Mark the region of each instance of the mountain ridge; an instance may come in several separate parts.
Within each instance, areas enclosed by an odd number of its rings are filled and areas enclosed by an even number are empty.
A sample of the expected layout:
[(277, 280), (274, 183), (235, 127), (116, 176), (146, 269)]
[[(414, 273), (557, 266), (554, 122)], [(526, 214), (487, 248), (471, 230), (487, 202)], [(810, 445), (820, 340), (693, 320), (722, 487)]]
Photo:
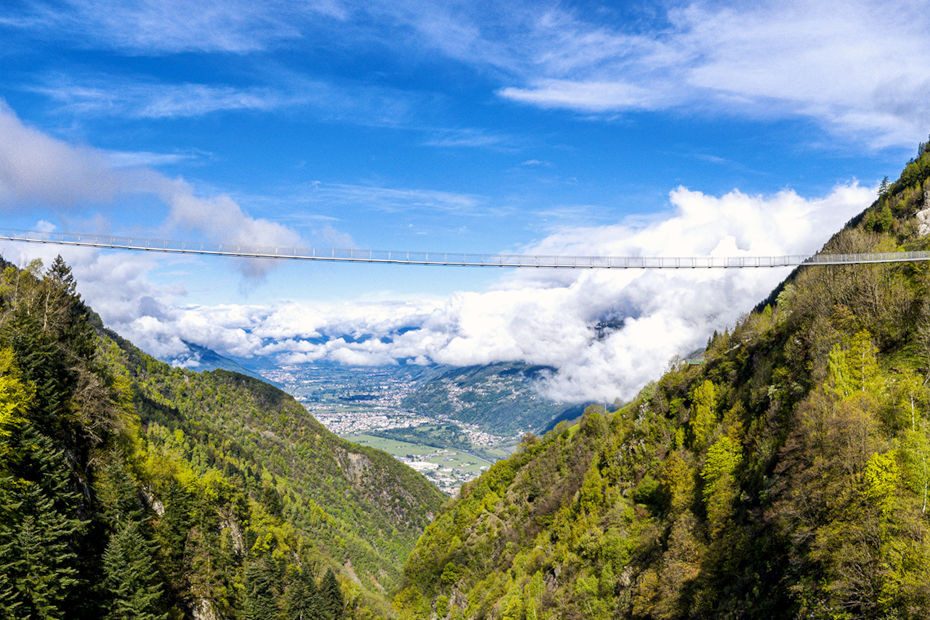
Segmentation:
[(37, 261), (21, 270), (3, 261), (0, 279), (0, 575), (0, 615), (93, 618), (109, 614), (146, 618), (305, 615), (322, 618), (388, 616), (392, 613), (385, 596), (399, 579), (399, 565), (445, 496), (428, 481), (387, 454), (343, 440), (330, 433), (288, 394), (260, 379), (224, 370), (194, 372), (159, 362), (107, 328), (78, 295), (71, 271), (60, 257), (45, 270)]
[[(758, 617), (925, 617), (930, 610), (930, 533), (927, 513), (930, 452), (930, 395), (926, 380), (930, 372), (930, 267), (920, 262), (889, 265), (796, 268), (758, 307), (731, 330), (710, 339), (701, 365), (680, 363), (615, 412), (589, 406), (579, 424), (561, 424), (542, 438), (527, 436), (516, 453), (464, 487), (427, 528), (410, 557), (394, 604), (403, 617), (465, 618)], [(920, 235), (916, 214), (930, 206), (930, 152), (923, 143), (917, 156), (873, 204), (828, 240), (823, 251), (846, 253), (928, 248), (930, 238)]]

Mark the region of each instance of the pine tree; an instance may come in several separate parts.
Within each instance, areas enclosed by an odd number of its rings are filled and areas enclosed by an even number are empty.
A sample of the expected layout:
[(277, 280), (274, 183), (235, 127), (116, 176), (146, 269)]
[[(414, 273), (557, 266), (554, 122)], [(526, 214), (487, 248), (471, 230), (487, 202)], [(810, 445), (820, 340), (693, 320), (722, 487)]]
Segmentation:
[(158, 521), (155, 536), (159, 543), (163, 571), (169, 580), (173, 589), (178, 592), (185, 588), (186, 582), (184, 567), (184, 552), (188, 534), (192, 523), (190, 515), (191, 505), (190, 498), (174, 477), (170, 477), (168, 488), (164, 496), (164, 511)]
[(41, 310), (43, 332), (50, 334), (57, 340), (65, 343), (69, 354), (86, 359), (90, 358), (94, 352), (93, 332), (87, 320), (87, 310), (76, 291), (76, 284), (70, 268), (59, 255), (48, 269), (42, 281)]
[(276, 605), (272, 582), (269, 572), (261, 561), (252, 561), (245, 568), (245, 586), (244, 617), (248, 620), (267, 620), (278, 616), (278, 610)]
[(79, 584), (73, 540), (86, 523), (75, 517), (80, 499), (70, 488), (67, 466), (61, 451), (55, 449), (51, 441), (36, 431), (27, 423), (15, 430), (9, 440), (5, 471), (0, 470), (0, 572), (6, 583), (0, 586), (0, 610), (14, 617), (62, 617), (68, 600)]
[(36, 389), (36, 402), (32, 410), (33, 418), (45, 432), (55, 435), (68, 411), (68, 402), (74, 380), (55, 344), (41, 329), (35, 318), (23, 308), (16, 308), (0, 339), (14, 351), (16, 362), (22, 372), (24, 379), (32, 383)]
[(881, 232), (890, 232), (894, 226), (894, 217), (889, 205), (885, 202), (879, 212), (876, 222), (877, 229)]
[(283, 502), (276, 488), (272, 485), (266, 483), (263, 487), (261, 497), (261, 502), (268, 512), (273, 515), (279, 517), (281, 516), (283, 508)]
[(136, 521), (127, 521), (112, 536), (103, 555), (105, 578), (105, 586), (111, 598), (108, 618), (133, 618), (145, 620), (154, 620), (168, 617), (162, 610), (162, 587), (154, 559), (153, 546), (142, 534), (140, 523)]
[(141, 497), (139, 488), (136, 482), (119, 463), (111, 461), (100, 468), (98, 475), (97, 493), (105, 520), (111, 524), (142, 520), (146, 509)]
[(286, 603), (288, 617), (294, 620), (310, 620), (319, 618), (322, 614), (320, 597), (316, 582), (310, 569), (306, 567), (293, 580), (287, 594)]
[(333, 569), (329, 568), (322, 579), (319, 587), (321, 616), (322, 618), (331, 619), (342, 618), (344, 606), (344, 599)]

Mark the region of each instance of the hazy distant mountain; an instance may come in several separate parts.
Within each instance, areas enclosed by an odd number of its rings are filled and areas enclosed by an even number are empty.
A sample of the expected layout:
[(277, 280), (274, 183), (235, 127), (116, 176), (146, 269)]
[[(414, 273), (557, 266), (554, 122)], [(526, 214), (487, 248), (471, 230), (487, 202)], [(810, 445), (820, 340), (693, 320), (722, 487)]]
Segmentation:
[(188, 348), (188, 352), (167, 360), (171, 365), (178, 366), (200, 372), (221, 369), (246, 375), (275, 384), (274, 382), (262, 376), (256, 371), (229, 357), (224, 356), (209, 348), (187, 341), (183, 341)]
[(439, 366), (432, 369), (416, 381), (414, 389), (403, 399), (403, 405), (415, 412), (427, 411), (448, 416), (459, 421), (475, 424), (487, 432), (499, 435), (509, 435), (529, 431), (538, 433), (550, 427), (554, 420), (581, 415), (581, 408), (576, 404), (553, 401), (540, 394), (535, 385), (550, 368), (542, 366), (531, 366), (517, 361), (478, 366), (458, 367)]

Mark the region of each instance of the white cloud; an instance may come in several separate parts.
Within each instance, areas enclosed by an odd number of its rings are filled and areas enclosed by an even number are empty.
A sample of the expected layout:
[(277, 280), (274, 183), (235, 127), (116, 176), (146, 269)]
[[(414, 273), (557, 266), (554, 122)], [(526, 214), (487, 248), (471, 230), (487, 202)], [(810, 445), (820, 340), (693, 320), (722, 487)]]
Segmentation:
[(172, 165), (196, 159), (200, 156), (209, 154), (203, 152), (173, 153), (159, 153), (144, 151), (107, 151), (106, 155), (109, 166), (113, 168), (132, 168), (167, 165)]
[(482, 202), (482, 198), (475, 195), (437, 190), (389, 187), (368, 185), (314, 182), (307, 185), (295, 199), (321, 205), (352, 205), (357, 208), (372, 209), (388, 213), (409, 212), (415, 209), (429, 212), (452, 213), (459, 215), (482, 215), (490, 211)]
[(492, 134), (481, 130), (468, 129), (451, 129), (441, 130), (422, 143), (426, 146), (458, 148), (490, 147), (507, 148), (513, 140), (508, 136)]
[(109, 200), (120, 191), (123, 183), (121, 176), (109, 168), (104, 154), (90, 148), (69, 145), (23, 124), (9, 107), (0, 99), (0, 208), (14, 205), (18, 203), (49, 202), (70, 206), (80, 202)]
[[(930, 107), (930, 79), (925, 60), (930, 54), (930, 15), (923, 0), (767, 0), (751, 3), (687, 1), (640, 8), (607, 6), (591, 10), (555, 2), (510, 2), (505, 10), (488, 10), (487, 4), (412, 1), (368, 2), (341, 1), (256, 3), (239, 0), (221, 3), (168, 0), (86, 0), (70, 2), (70, 9), (37, 1), (0, 23), (78, 45), (148, 55), (187, 52), (248, 54), (321, 39), (337, 49), (387, 50), (394, 55), (423, 59), (425, 50), (433, 50), (493, 75), (500, 97), (532, 105), (591, 113), (619, 113), (631, 110), (669, 110), (775, 118), (809, 118), (844, 137), (861, 139), (877, 147), (912, 143), (925, 136)], [(48, 94), (87, 112), (111, 112), (153, 118), (200, 115), (217, 110), (263, 110), (307, 102), (343, 119), (338, 102), (350, 100), (336, 88), (320, 83), (296, 90), (287, 87), (293, 77), (278, 75), (272, 87), (239, 88), (200, 84), (129, 84), (111, 91), (99, 84), (73, 85), (67, 89), (46, 88)], [(424, 120), (409, 118), (403, 95), (369, 89), (346, 115), (355, 122), (393, 125)], [(502, 146), (501, 136), (450, 132), (426, 141), (437, 146)], [(420, 117), (429, 112), (431, 101), (419, 101)]]
[(599, 112), (626, 109), (651, 109), (665, 106), (664, 93), (629, 82), (600, 80), (586, 81), (545, 79), (534, 80), (530, 88), (505, 87), (497, 93), (506, 98), (543, 107), (561, 107), (584, 111)]
[(193, 51), (202, 52), (246, 53), (263, 50), (302, 37), (300, 25), (315, 17), (342, 19), (346, 14), (336, 0), (302, 1), (298, 3), (275, 2), (272, 8), (266, 3), (231, 0), (219, 3), (201, 0), (69, 0), (70, 10), (59, 3), (29, 2), (29, 10), (4, 22), (12, 26), (54, 29), (62, 33), (62, 37), (84, 46), (95, 48), (113, 48), (140, 55), (158, 55)]
[[(68, 207), (108, 203), (118, 196), (135, 195), (155, 195), (168, 207), (167, 229), (193, 231), (209, 240), (259, 246), (284, 247), (297, 245), (301, 239), (295, 231), (269, 220), (251, 217), (236, 202), (226, 195), (203, 197), (197, 195), (193, 187), (182, 179), (171, 179), (149, 168), (144, 167), (116, 168), (106, 152), (87, 147), (68, 144), (24, 124), (6, 104), (0, 101), (0, 188), (0, 208), (23, 209), (25, 204), (51, 205)], [(247, 275), (260, 275), (271, 266), (267, 261), (251, 260), (241, 262)]]
[[(411, 299), (404, 302), (332, 303), (291, 302), (270, 306), (197, 306), (162, 312), (157, 307), (140, 318), (121, 314), (113, 327), (159, 355), (168, 355), (183, 339), (238, 356), (276, 356), (282, 364), (327, 360), (352, 365), (384, 365), (397, 361), (467, 365), (511, 360), (552, 366), (556, 371), (539, 387), (547, 395), (566, 401), (629, 399), (645, 383), (658, 377), (672, 356), (686, 354), (702, 346), (713, 330), (728, 327), (766, 295), (788, 272), (784, 269), (748, 270), (614, 271), (514, 271), (490, 291), (457, 293), (445, 299)], [(679, 187), (670, 193), (671, 212), (650, 221), (609, 226), (563, 229), (525, 249), (527, 253), (593, 255), (737, 256), (814, 253), (829, 235), (874, 199), (874, 191), (854, 183), (835, 187), (826, 197), (808, 199), (786, 190), (770, 196), (752, 196), (736, 191), (717, 197)]]
[[(93, 73), (66, 74), (49, 73), (21, 89), (43, 95), (56, 103), (58, 112), (85, 116), (122, 117), (134, 119), (157, 119), (194, 118), (222, 112), (267, 112), (301, 108), (328, 122), (349, 122), (363, 126), (386, 127), (402, 127), (433, 132), (426, 124), (434, 97), (412, 91), (344, 80), (332, 81), (309, 79), (302, 74), (263, 64), (255, 83), (241, 84), (186, 82), (176, 83), (161, 81), (136, 75), (112, 75)], [(445, 134), (469, 136), (478, 141), (471, 146), (482, 146), (480, 139), (503, 141), (472, 130), (459, 130)]]
[(396, 20), (413, 28), (422, 41), (453, 58), (492, 69), (504, 84), (497, 93), (504, 98), (541, 107), (561, 108), (588, 113), (618, 113), (633, 110), (674, 110), (771, 118), (806, 117), (845, 137), (864, 140), (876, 147), (914, 143), (925, 135), (930, 114), (930, 77), (925, 60), (930, 54), (930, 13), (922, 0), (827, 0), (813, 3), (806, 0), (768, 0), (752, 3), (692, 2), (673, 4), (660, 20), (630, 19), (621, 24), (602, 17), (611, 11), (589, 12), (554, 4), (511, 4), (506, 11), (490, 14), (479, 7), (446, 3), (426, 6), (401, 2), (387, 11)]

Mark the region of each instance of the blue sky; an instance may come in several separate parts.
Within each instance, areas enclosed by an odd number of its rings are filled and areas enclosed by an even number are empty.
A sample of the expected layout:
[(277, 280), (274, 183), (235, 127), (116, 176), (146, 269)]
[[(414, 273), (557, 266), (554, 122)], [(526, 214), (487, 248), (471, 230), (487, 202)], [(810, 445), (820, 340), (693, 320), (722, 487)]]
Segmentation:
[[(309, 2), (224, 2), (87, 0), (79, 2), (6, 2), (0, 14), (0, 205), (7, 227), (368, 248), (490, 252), (541, 249), (553, 252), (638, 253), (814, 251), (848, 217), (867, 205), (881, 176), (894, 177), (930, 129), (929, 20), (924, 2), (599, 3)], [(346, 359), (379, 363), (408, 358), (457, 363), (503, 359), (562, 361), (593, 353), (590, 323), (604, 316), (648, 317), (647, 278), (503, 274), (492, 271), (292, 264), (274, 267), (227, 260), (158, 258), (72, 251), (68, 256), (104, 318), (165, 357), (174, 353), (188, 312), (216, 313), (219, 306), (251, 309), (202, 342), (228, 352), (264, 355), (274, 339), (296, 342), (286, 354), (298, 355), (301, 339), (344, 316), (344, 305), (370, 304), (370, 316), (394, 316), (399, 303), (417, 306), (404, 320), (422, 327), (429, 316), (443, 326), (421, 332), (425, 340), (443, 340), (438, 350), (420, 342), (406, 350), (358, 351)], [(485, 344), (469, 330), (461, 299), (503, 290), (524, 291), (514, 299), (537, 299), (533, 308), (509, 306), (509, 319), (499, 324), (485, 310), (474, 332), (499, 334), (552, 311), (545, 290), (592, 297), (595, 310), (579, 312), (575, 348), (520, 342), (497, 353), (474, 355)], [(722, 300), (655, 352), (651, 369), (735, 318), (784, 274), (749, 276), (741, 298), (733, 299), (733, 276), (713, 276)], [(235, 348), (235, 334), (253, 334), (288, 303), (331, 317), (302, 330), (278, 329), (249, 347)], [(623, 383), (604, 373), (574, 382), (596, 381), (625, 396), (643, 379)], [(4, 245), (4, 255), (20, 261), (47, 251)], [(699, 223), (724, 215), (737, 225), (729, 232)], [(789, 203), (799, 221), (770, 212)], [(619, 356), (645, 353), (626, 344), (611, 352)], [(359, 319), (350, 330), (385, 330)], [(671, 322), (652, 328), (665, 335), (679, 333)], [(339, 344), (312, 359), (339, 358)]]

